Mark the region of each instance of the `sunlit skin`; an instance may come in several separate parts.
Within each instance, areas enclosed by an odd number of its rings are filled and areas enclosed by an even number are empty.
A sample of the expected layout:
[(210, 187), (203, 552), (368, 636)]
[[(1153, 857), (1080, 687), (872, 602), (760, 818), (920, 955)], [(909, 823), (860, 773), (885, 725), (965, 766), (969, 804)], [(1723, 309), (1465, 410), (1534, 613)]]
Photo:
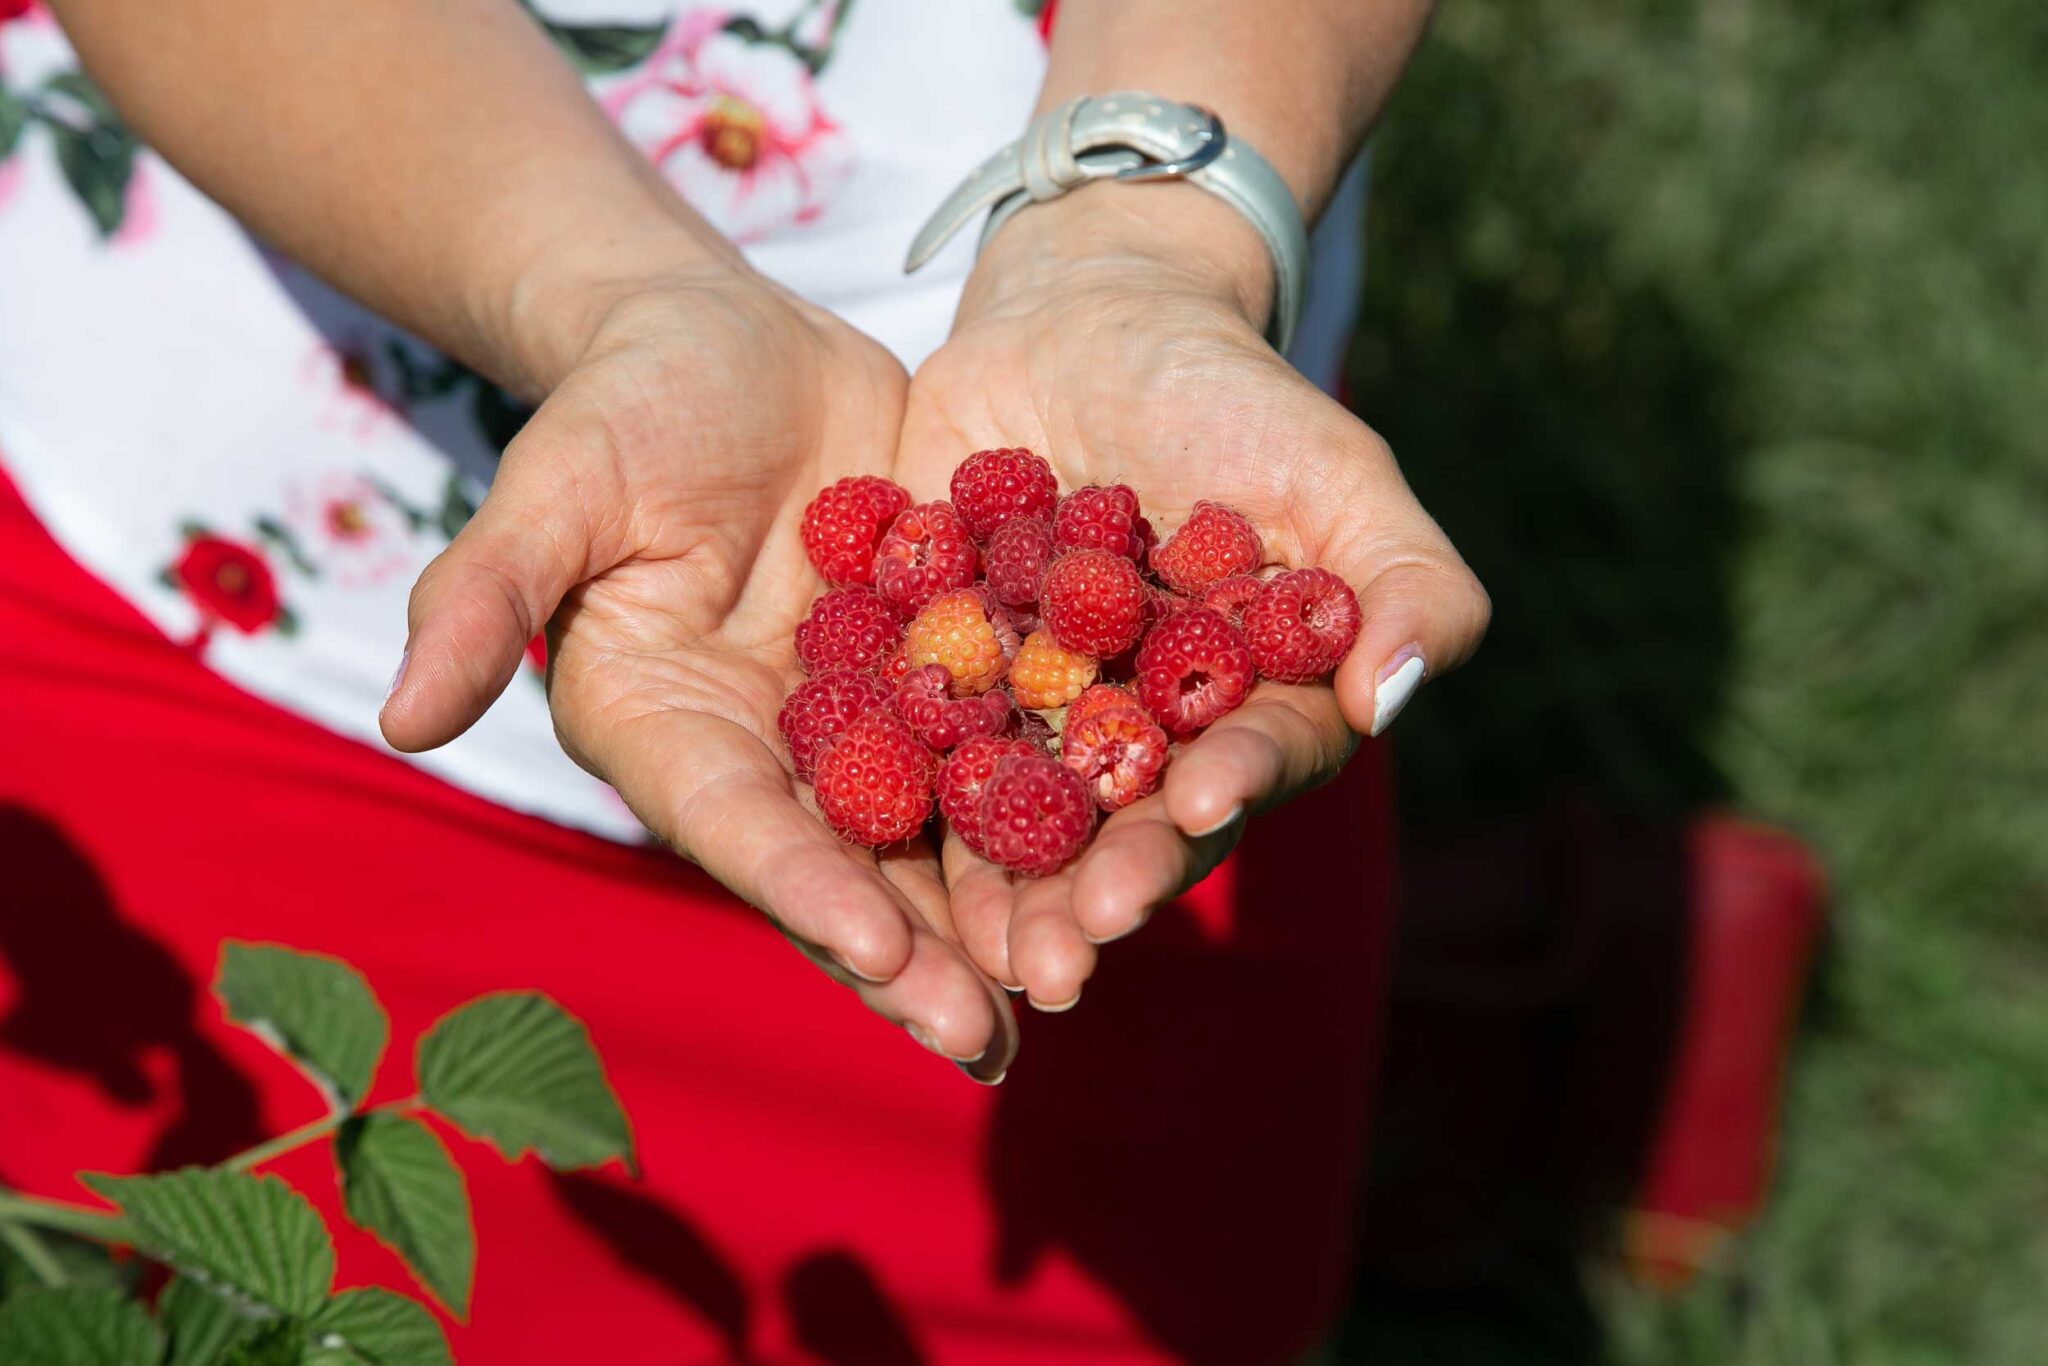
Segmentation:
[(976, 271), (951, 340), (913, 376), (896, 470), (915, 496), (932, 496), (964, 453), (993, 444), (1028, 445), (1051, 460), (1064, 488), (1121, 481), (1135, 487), (1164, 535), (1204, 497), (1239, 508), (1262, 529), (1269, 559), (1291, 566), (1318, 564), (1343, 576), (1360, 593), (1366, 624), (1332, 686), (1259, 685), (1248, 703), (1175, 754), (1160, 791), (1111, 816), (1079, 860), (1051, 879), (1014, 879), (950, 839), (944, 859), (955, 929), (984, 970), (1047, 1009), (1070, 1005), (1097, 964), (1097, 944), (1132, 932), (1154, 908), (1203, 876), (1235, 843), (1249, 817), (1333, 776), (1371, 725), (1376, 675), (1401, 646), (1418, 642), (1434, 672), (1456, 666), (1474, 649), (1487, 624), (1487, 598), (1436, 525), (1414, 500), (1383, 441), (1279, 358), (1260, 336), (1270, 278), (1260, 273), (1260, 246), (1228, 209), (1190, 186), (1151, 191), (1099, 186), (1020, 215), (995, 239)]

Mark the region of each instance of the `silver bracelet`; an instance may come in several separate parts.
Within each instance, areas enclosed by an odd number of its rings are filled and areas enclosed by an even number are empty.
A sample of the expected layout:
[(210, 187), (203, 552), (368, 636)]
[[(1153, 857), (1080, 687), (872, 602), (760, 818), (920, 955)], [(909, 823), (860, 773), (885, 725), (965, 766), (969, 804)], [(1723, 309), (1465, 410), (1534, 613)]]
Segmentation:
[(1139, 91), (1073, 99), (1035, 118), (1023, 137), (992, 154), (947, 197), (916, 235), (905, 264), (906, 273), (919, 269), (978, 212), (990, 210), (980, 247), (1021, 208), (1057, 197), (1098, 178), (1134, 182), (1182, 179), (1208, 190), (1236, 208), (1258, 232), (1272, 257), (1277, 282), (1268, 339), (1284, 354), (1292, 340), (1306, 292), (1309, 255), (1307, 232), (1291, 190), (1267, 161), (1247, 143), (1229, 138), (1219, 118), (1207, 110)]

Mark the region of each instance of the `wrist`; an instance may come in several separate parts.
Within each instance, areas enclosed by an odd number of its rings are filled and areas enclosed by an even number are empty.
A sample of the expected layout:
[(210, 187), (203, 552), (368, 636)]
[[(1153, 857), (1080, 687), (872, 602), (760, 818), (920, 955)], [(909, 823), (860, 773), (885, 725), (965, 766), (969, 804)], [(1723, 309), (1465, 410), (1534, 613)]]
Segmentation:
[(533, 400), (544, 396), (586, 355), (608, 316), (626, 299), (657, 290), (722, 284), (751, 273), (743, 258), (722, 239), (659, 215), (644, 225), (537, 241), (522, 253), (504, 283), (477, 300), (471, 310), (476, 329), (503, 382)]
[(971, 275), (960, 310), (963, 319), (1013, 306), (1050, 288), (1086, 288), (1097, 283), (1124, 283), (1177, 293), (1205, 295), (1242, 318), (1255, 333), (1264, 331), (1272, 310), (1275, 275), (1270, 253), (1256, 229), (1225, 201), (1190, 183), (1169, 182), (1135, 185), (1102, 182), (1081, 187), (1060, 198), (1024, 207), (989, 240)]

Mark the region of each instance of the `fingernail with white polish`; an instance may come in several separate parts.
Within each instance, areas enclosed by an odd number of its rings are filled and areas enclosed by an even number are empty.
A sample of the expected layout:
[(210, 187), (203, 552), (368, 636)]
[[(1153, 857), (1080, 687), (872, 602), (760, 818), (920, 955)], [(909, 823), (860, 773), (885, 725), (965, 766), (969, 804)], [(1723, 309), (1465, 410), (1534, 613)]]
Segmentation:
[(409, 645), (403, 652), (389, 684), (383, 701), (387, 703), (403, 683), (409, 661)]
[(942, 1056), (947, 1056), (935, 1038), (916, 1022), (905, 1022), (903, 1027), (908, 1035), (920, 1045), (929, 1051)]
[(1027, 998), (1035, 1009), (1043, 1013), (1063, 1013), (1072, 1009), (1081, 1000), (1081, 993), (1077, 990), (1073, 996), (1063, 1002), (1048, 1005), (1039, 1002), (1034, 998)]
[(1231, 807), (1222, 818), (1204, 829), (1188, 832), (1191, 838), (1201, 838), (1213, 835), (1225, 829), (1242, 816), (1244, 810), (1241, 803)]
[(1370, 734), (1376, 738), (1393, 722), (1411, 698), (1426, 675), (1426, 664), (1418, 644), (1411, 643), (1395, 653), (1380, 671), (1376, 685), (1373, 720)]

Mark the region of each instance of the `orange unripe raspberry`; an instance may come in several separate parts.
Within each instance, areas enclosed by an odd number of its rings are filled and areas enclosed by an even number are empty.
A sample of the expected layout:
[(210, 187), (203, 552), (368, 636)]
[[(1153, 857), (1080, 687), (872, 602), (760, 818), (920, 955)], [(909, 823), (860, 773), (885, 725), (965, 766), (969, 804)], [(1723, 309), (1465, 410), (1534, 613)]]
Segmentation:
[(977, 589), (960, 589), (935, 596), (911, 622), (905, 636), (904, 656), (911, 669), (933, 663), (944, 664), (952, 680), (952, 691), (959, 696), (973, 696), (987, 691), (1001, 681), (1018, 646), (1017, 635), (1000, 609), (987, 601)]
[(1098, 665), (1095, 658), (1060, 646), (1047, 630), (1039, 630), (1026, 637), (1011, 665), (1009, 678), (1011, 689), (1019, 706), (1029, 709), (1051, 709), (1065, 706), (1081, 694), (1098, 676)]

